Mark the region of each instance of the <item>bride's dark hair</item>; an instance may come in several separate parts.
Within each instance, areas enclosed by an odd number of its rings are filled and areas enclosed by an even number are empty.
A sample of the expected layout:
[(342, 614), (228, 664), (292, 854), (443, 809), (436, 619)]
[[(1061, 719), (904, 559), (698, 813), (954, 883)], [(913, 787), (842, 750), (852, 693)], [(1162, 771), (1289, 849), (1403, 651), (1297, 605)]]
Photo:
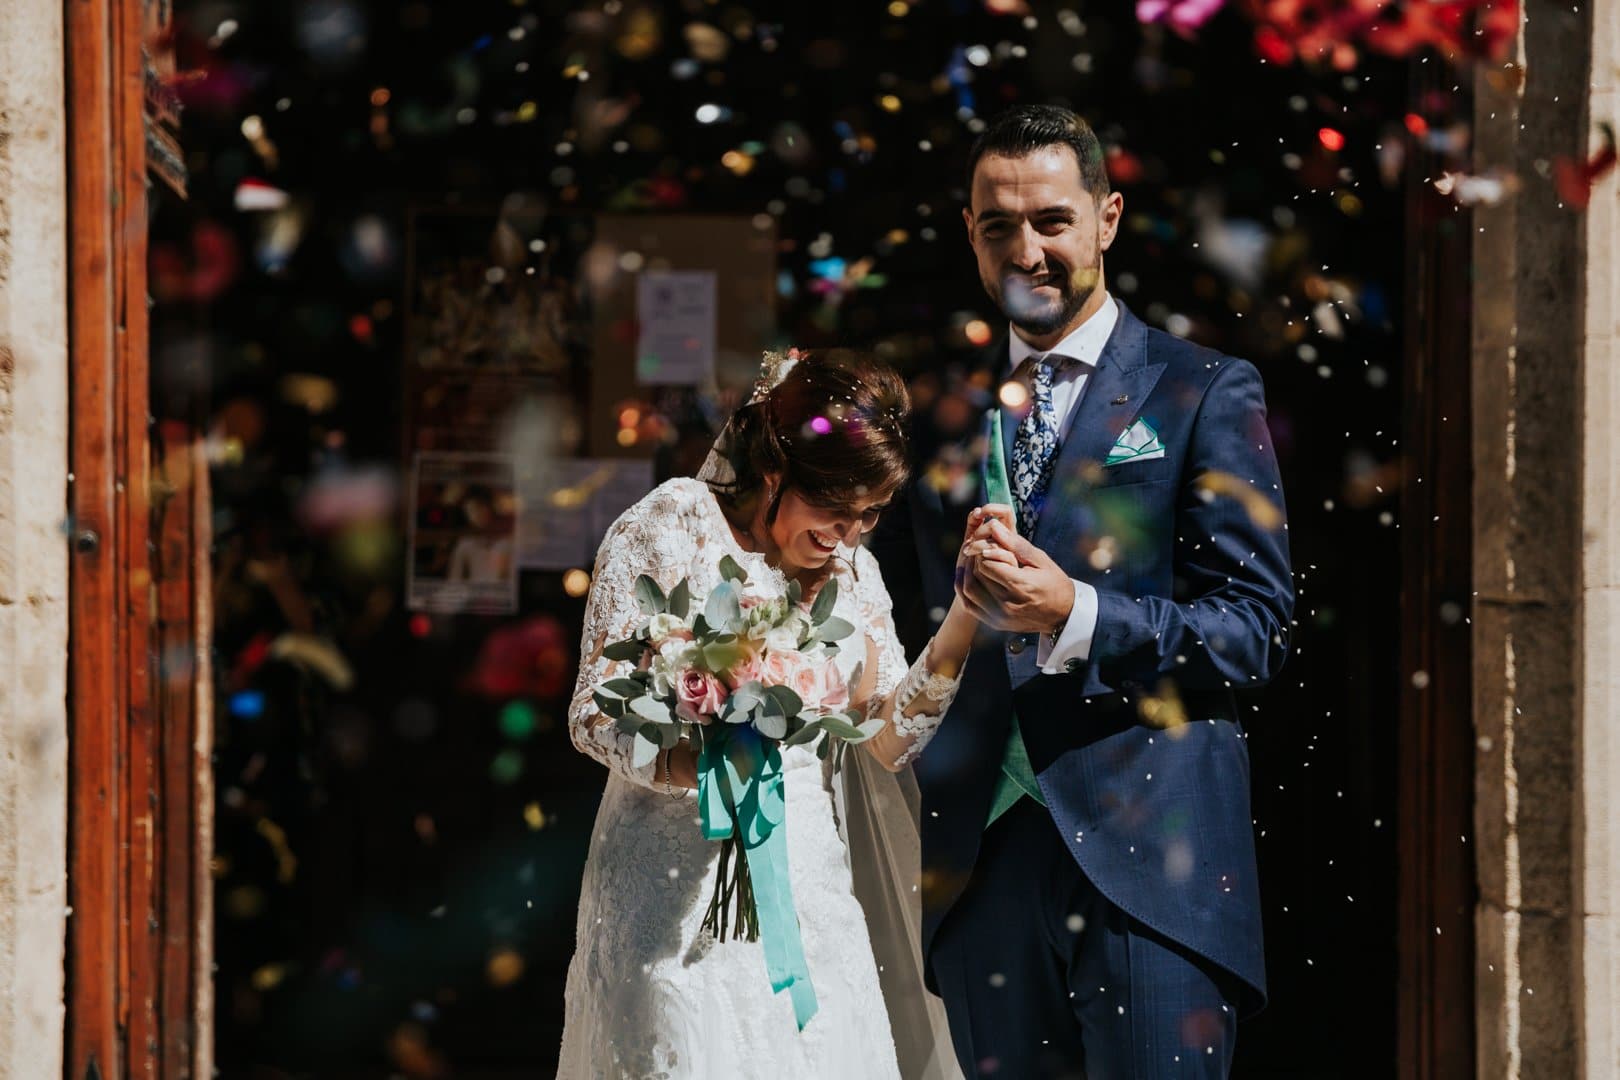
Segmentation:
[(777, 386), (741, 408), (732, 419), (727, 457), (736, 478), (728, 483), (710, 483), (733, 520), (752, 520), (768, 474), (782, 476), (763, 515), (767, 524), (774, 522), (783, 493), (791, 488), (813, 504), (841, 507), (862, 499), (883, 498), (897, 492), (909, 475), (908, 425), (911, 402), (904, 382), (889, 365), (854, 350), (837, 349), (813, 352), (799, 360)]

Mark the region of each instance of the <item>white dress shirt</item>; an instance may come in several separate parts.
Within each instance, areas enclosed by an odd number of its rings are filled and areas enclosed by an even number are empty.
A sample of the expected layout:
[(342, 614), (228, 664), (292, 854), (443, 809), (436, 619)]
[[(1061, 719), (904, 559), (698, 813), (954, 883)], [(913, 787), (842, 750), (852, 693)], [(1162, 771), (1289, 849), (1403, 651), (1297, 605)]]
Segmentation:
[[(1054, 377), (1052, 392), (1054, 410), (1060, 418), (1060, 452), (1091, 370), (1100, 364), (1103, 350), (1118, 320), (1118, 306), (1111, 296), (1107, 294), (1099, 310), (1047, 352), (1042, 353), (1030, 345), (1012, 328), (1010, 335), (1008, 376), (1031, 355), (1060, 355), (1082, 361), (1084, 365), (1072, 365)], [(1072, 579), (1075, 593), (1073, 609), (1062, 631), (1055, 639), (1044, 631), (1038, 638), (1037, 661), (1043, 673), (1064, 673), (1069, 660), (1083, 661), (1088, 659), (1098, 619), (1098, 600), (1095, 588), (1087, 583)], [(1009, 412), (1003, 418), (1003, 424), (1012, 424), (1014, 432), (1021, 418)]]

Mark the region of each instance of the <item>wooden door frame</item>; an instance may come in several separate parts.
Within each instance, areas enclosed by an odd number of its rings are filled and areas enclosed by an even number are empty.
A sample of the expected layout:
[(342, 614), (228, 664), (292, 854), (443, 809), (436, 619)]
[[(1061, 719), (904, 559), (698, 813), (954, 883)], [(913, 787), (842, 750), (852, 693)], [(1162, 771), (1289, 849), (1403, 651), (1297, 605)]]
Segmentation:
[[(1408, 152), (1406, 203), (1404, 424), (1402, 430), (1400, 684), (1397, 744), (1397, 1069), (1400, 1080), (1447, 1080), (1475, 1075), (1475, 910), (1478, 897), (1474, 836), (1474, 749), (1471, 631), (1473, 549), (1471, 399), (1472, 215), (1428, 183), (1448, 165), (1414, 139)], [(1461, 81), (1446, 65), (1410, 63), (1411, 110), (1420, 116), (1425, 96)]]
[[(71, 568), (68, 990), (65, 1059), (68, 1078), (209, 1076), (211, 1061), (210, 703), (208, 601), (207, 472), (194, 431), (165, 429), (155, 465), (148, 413), (149, 368), (146, 299), (147, 156), (151, 137), (143, 112), (149, 88), (145, 0), (67, 0), (65, 11), (69, 168)], [(1417, 180), (1425, 171), (1416, 160), (1409, 169), (1406, 269), (1407, 320), (1402, 518), (1402, 671), (1427, 673), (1427, 686), (1402, 686), (1399, 735), (1398, 1070), (1403, 1080), (1472, 1075), (1474, 1058), (1473, 913), (1477, 887), (1471, 848), (1455, 840), (1472, 832), (1471, 656), (1467, 633), (1441, 607), (1468, 612), (1471, 593), (1469, 363), (1468, 217)], [(1413, 101), (1441, 74), (1436, 65), (1413, 65)]]
[[(206, 657), (207, 581), (207, 476), (194, 433), (165, 432), (154, 461), (149, 395), (146, 257), (148, 149), (166, 145), (150, 119), (153, 101), (166, 101), (151, 53), (162, 50), (154, 27), (168, 18), (165, 0), (68, 0), (64, 7), (68, 166), (70, 627), (69, 632), (69, 915), (66, 948), (65, 1070), (69, 1079), (208, 1076), (206, 1011), (211, 934), (206, 931), (209, 889), (206, 841), (211, 799), (207, 769), (207, 676)], [(159, 154), (161, 174), (172, 177), (176, 159)]]

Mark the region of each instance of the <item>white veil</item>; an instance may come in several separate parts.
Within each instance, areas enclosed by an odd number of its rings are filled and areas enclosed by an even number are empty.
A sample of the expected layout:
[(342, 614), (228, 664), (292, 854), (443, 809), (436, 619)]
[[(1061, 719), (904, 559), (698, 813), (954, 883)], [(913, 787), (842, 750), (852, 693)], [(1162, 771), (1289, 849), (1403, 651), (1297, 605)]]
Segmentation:
[[(925, 986), (921, 953), (921, 881), (920, 792), (910, 767), (891, 773), (864, 751), (853, 750), (842, 755), (842, 767), (833, 774), (832, 787), (840, 831), (846, 842), (855, 895), (864, 912), (897, 1053), (900, 1075), (906, 1080), (962, 1080), (952, 1046), (944, 1006)], [(722, 486), (736, 482), (729, 456), (729, 422), (714, 444), (698, 478)], [(750, 402), (758, 399), (784, 378), (798, 360), (797, 353), (767, 353)]]
[(841, 768), (834, 776), (834, 795), (849, 853), (854, 891), (865, 913), (902, 1076), (908, 1080), (960, 1080), (961, 1074), (952, 1046), (943, 1002), (925, 987), (921, 951), (921, 851), (919, 825), (920, 793), (910, 767), (891, 774), (867, 753), (853, 750), (844, 754)]

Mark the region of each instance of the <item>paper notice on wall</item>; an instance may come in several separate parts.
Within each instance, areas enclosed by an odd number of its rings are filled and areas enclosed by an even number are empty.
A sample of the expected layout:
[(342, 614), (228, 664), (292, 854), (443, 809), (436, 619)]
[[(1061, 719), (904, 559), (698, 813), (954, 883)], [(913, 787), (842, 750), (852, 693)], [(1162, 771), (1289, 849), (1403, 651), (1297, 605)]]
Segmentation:
[(520, 472), (523, 507), (519, 523), (519, 563), (524, 569), (545, 570), (564, 570), (588, 567), (597, 537), (593, 531), (592, 503), (585, 481), (590, 471), (589, 462), (581, 459), (558, 459), (538, 468)]
[(636, 370), (639, 383), (647, 385), (701, 385), (711, 380), (715, 365), (717, 326), (716, 272), (705, 270), (675, 271), (645, 271), (638, 277), (636, 317), (639, 329)]
[(594, 474), (594, 483), (592, 512), (593, 544), (598, 543), (615, 520), (650, 491), (653, 485), (653, 462), (648, 459), (601, 459), (594, 462), (598, 467)]
[(519, 526), (519, 562), (524, 569), (561, 570), (590, 567), (602, 536), (620, 514), (646, 494), (652, 488), (653, 468), (650, 459), (561, 459), (523, 478), (523, 509)]
[(415, 456), (410, 502), (410, 552), (407, 570), (407, 607), (412, 610), (451, 613), (509, 614), (517, 610), (517, 573), (514, 558), (517, 504), (513, 464), (509, 456), (488, 454), (422, 452)]

